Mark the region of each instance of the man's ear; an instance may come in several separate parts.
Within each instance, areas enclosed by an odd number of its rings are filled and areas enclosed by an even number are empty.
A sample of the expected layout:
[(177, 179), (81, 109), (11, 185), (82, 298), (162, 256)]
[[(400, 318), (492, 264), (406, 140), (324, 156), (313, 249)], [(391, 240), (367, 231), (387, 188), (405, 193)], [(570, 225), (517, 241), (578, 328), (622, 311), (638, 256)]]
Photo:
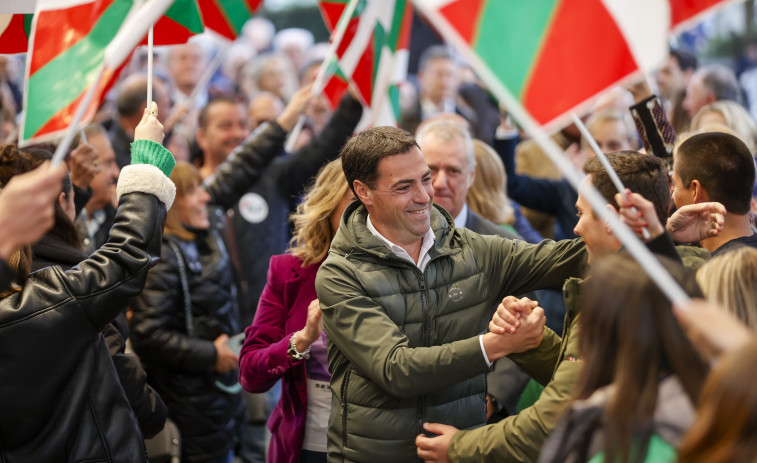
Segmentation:
[(473, 184), (475, 180), (475, 177), (476, 171), (474, 166), (471, 170), (471, 172), (468, 178), (468, 183), (467, 187), (470, 188)]
[(710, 200), (709, 194), (707, 192), (703, 187), (699, 181), (695, 179), (691, 182), (691, 186), (693, 203), (709, 202)]
[(356, 197), (361, 201), (361, 203), (367, 206), (372, 206), (373, 204), (370, 192), (370, 188), (360, 180), (353, 180), (353, 186)]
[(205, 138), (206, 131), (202, 128), (198, 128), (196, 132), (196, 138), (198, 145), (203, 152), (205, 152), (207, 148), (207, 146)]
[[(613, 205), (608, 203), (605, 207), (609, 210), (611, 214), (617, 217), (618, 215), (618, 211)], [(609, 224), (605, 222), (605, 231), (608, 235), (615, 236), (613, 231)]]

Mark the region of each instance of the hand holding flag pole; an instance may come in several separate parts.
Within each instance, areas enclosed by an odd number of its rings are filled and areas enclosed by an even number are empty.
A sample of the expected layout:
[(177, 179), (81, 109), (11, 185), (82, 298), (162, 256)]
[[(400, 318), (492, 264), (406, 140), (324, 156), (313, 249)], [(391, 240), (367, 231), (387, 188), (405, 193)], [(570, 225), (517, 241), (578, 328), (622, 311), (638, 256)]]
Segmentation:
[[(626, 189), (619, 177), (611, 165), (609, 161), (598, 145), (593, 137), (589, 132), (587, 128), (574, 111), (571, 116), (574, 123), (599, 159), (606, 171), (609, 177), (624, 199), (626, 199)], [(640, 230), (645, 241), (651, 238), (648, 228), (644, 227)], [(630, 208), (635, 212), (637, 212), (636, 207)]]
[[(352, 17), (359, 0), (350, 0), (350, 2), (343, 12), (337, 24), (334, 36), (327, 53), (317, 73), (313, 87), (313, 95), (319, 95), (323, 90), (326, 78), (326, 73), (331, 61), (335, 58), (337, 49), (341, 43), (350, 20)], [(305, 116), (301, 115), (295, 126), (289, 134), (285, 146), (285, 151), (291, 153), (294, 149), (296, 141), (301, 131), (305, 121)]]

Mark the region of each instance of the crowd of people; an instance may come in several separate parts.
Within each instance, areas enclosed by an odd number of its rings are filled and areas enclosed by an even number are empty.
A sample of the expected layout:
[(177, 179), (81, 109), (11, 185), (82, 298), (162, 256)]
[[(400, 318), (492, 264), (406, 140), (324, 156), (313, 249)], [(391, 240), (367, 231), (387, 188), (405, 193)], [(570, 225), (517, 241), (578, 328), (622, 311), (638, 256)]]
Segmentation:
[[(4, 57), (0, 138), (0, 375), (0, 461), (160, 461), (144, 442), (176, 427), (181, 462), (245, 462), (504, 461), (527, 462), (752, 462), (757, 451), (757, 398), (750, 379), (757, 354), (757, 193), (755, 169), (757, 130), (738, 77), (724, 65), (698, 66), (694, 55), (674, 48), (650, 87), (646, 81), (604, 92), (585, 116), (585, 125), (628, 191), (619, 194), (606, 168), (573, 124), (552, 136), (585, 179), (577, 192), (495, 102), (473, 72), (444, 44), (428, 46), (418, 62), (418, 72), (403, 84), (400, 126), (365, 126), (363, 105), (352, 87), (334, 107), (312, 84), (326, 49), (302, 29), (275, 30), (264, 18), (254, 18), (237, 41), (219, 52), (202, 39), (158, 50), (149, 106), (143, 56), (137, 54), (91, 124), (78, 131), (63, 165), (49, 166), (55, 145), (16, 146), (16, 116), (22, 108), (11, 57)], [(590, 187), (638, 235), (693, 302), (674, 306), (587, 202), (585, 189)], [(196, 88), (214, 52), (226, 54), (208, 88)], [(284, 146), (301, 117), (305, 122), (289, 153)]]

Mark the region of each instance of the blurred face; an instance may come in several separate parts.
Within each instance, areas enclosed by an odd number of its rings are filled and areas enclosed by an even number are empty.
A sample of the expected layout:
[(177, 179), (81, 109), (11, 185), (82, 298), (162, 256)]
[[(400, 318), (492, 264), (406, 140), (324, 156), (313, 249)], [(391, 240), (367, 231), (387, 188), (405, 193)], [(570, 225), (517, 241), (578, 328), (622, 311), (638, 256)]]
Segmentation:
[(242, 143), (249, 133), (249, 129), (243, 108), (239, 104), (224, 102), (212, 105), (207, 114), (207, 126), (197, 130), (197, 141), (205, 156), (217, 161), (223, 161), (236, 147)]
[(334, 210), (329, 217), (331, 226), (332, 234), (332, 238), (336, 233), (342, 216), (347, 207), (356, 199), (350, 188), (349, 187)]
[(673, 173), (671, 177), (671, 197), (677, 209), (687, 205), (694, 203), (694, 194), (690, 185), (684, 185), (684, 184), (678, 172), (680, 168), (680, 162), (678, 157), (676, 157), (673, 166)]
[(164, 125), (169, 116), (171, 107), (169, 94), (164, 83), (157, 79), (153, 79), (153, 99), (156, 103), (158, 107), (158, 120)]
[(251, 129), (255, 129), (262, 123), (276, 119), (283, 111), (283, 105), (280, 100), (272, 95), (266, 94), (262, 94), (250, 102), (248, 109), (248, 117)]
[(585, 198), (581, 191), (591, 182), (591, 176), (587, 176), (582, 182), (578, 197), (576, 204), (579, 220), (574, 229), (574, 233), (582, 238), (586, 246), (589, 262), (596, 258), (619, 249), (620, 245), (614, 236), (609, 232), (605, 223), (594, 214), (589, 203)]
[(93, 193), (92, 197), (87, 203), (86, 208), (89, 214), (101, 209), (110, 203), (115, 203), (116, 193), (116, 185), (120, 171), (115, 159), (115, 154), (108, 138), (103, 134), (97, 133), (88, 137), (89, 143), (98, 154), (100, 163), (100, 170), (94, 177), (90, 185)]
[(667, 99), (671, 98), (677, 93), (681, 91), (685, 88), (688, 75), (683, 71), (681, 69), (677, 60), (674, 56), (670, 55), (667, 60), (664, 66), (657, 72), (656, 77), (657, 83), (659, 88), (660, 96)]
[(426, 136), (422, 143), (423, 154), (430, 169), (434, 190), (434, 202), (448, 211), (453, 218), (458, 216), (465, 203), (468, 190), (473, 182), (475, 172), (474, 167), (469, 165), (465, 152), (465, 145), (463, 141), (457, 138), (449, 142), (443, 142), (432, 136)]
[(606, 120), (593, 125), (590, 131), (597, 143), (603, 153), (607, 153), (625, 150), (632, 150), (633, 148), (628, 138), (628, 134), (623, 123), (617, 120)]
[(456, 63), (453, 60), (445, 58), (436, 58), (428, 61), (426, 69), (419, 74), (422, 95), (437, 104), (446, 98), (454, 98), (458, 89), (459, 83), (459, 70)]
[(692, 119), (702, 107), (712, 102), (710, 93), (704, 88), (701, 75), (695, 73), (691, 78), (686, 88), (686, 95), (682, 104), (683, 107), (687, 112)]
[(410, 152), (385, 157), (379, 164), (375, 189), (371, 189), (356, 180), (355, 187), (359, 193), (361, 201), (365, 204), (370, 214), (371, 220), (378, 231), (391, 242), (403, 247), (419, 244), (423, 237), (430, 227), (430, 215), (434, 194), (431, 178), (431, 173), (420, 150), (414, 147)]
[(288, 99), (287, 90), (287, 78), (285, 65), (279, 59), (272, 59), (267, 62), (264, 68), (261, 72), (258, 86), (260, 91), (266, 91), (274, 94), (283, 99)]
[(186, 88), (190, 91), (198, 81), (202, 73), (205, 62), (204, 52), (199, 45), (189, 43), (176, 46), (170, 51), (168, 62), (168, 67), (177, 87), (186, 93)]
[(178, 210), (180, 219), (183, 224), (196, 229), (207, 229), (210, 225), (208, 217), (207, 204), (210, 198), (209, 194), (196, 183), (195, 183), (191, 189), (183, 195), (176, 197), (174, 205)]

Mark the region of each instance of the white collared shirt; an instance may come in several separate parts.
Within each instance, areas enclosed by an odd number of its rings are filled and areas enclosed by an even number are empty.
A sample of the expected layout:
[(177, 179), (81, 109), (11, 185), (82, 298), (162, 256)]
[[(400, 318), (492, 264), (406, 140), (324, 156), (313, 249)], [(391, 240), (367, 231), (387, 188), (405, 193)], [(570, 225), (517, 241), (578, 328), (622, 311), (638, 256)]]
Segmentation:
[(395, 244), (382, 235), (373, 225), (369, 214), (366, 221), (366, 226), (372, 234), (380, 240), (397, 256), (411, 262), (419, 268), (422, 273), (430, 260), (429, 251), (433, 245), (435, 237), (430, 226), (423, 238), (423, 239), (418, 262), (413, 259), (405, 249)]
[[(370, 232), (389, 248), (397, 256), (413, 263), (423, 272), (430, 260), (429, 251), (433, 244), (435, 239), (431, 226), (424, 235), (418, 262), (416, 263), (405, 249), (393, 243), (382, 235), (373, 225), (369, 215), (367, 216), (366, 225)], [(479, 335), (479, 339), (480, 347), (484, 358), (489, 368), (493, 366), (486, 353), (483, 342), (483, 335)], [(463, 209), (458, 217), (463, 216), (463, 226), (466, 219), (467, 221), (467, 205), (464, 205)], [(457, 217), (454, 224), (457, 228)]]
[(459, 213), (454, 219), (454, 223), (456, 228), (464, 228), (466, 225), (468, 214), (468, 209), (467, 204), (463, 203), (463, 207)]

